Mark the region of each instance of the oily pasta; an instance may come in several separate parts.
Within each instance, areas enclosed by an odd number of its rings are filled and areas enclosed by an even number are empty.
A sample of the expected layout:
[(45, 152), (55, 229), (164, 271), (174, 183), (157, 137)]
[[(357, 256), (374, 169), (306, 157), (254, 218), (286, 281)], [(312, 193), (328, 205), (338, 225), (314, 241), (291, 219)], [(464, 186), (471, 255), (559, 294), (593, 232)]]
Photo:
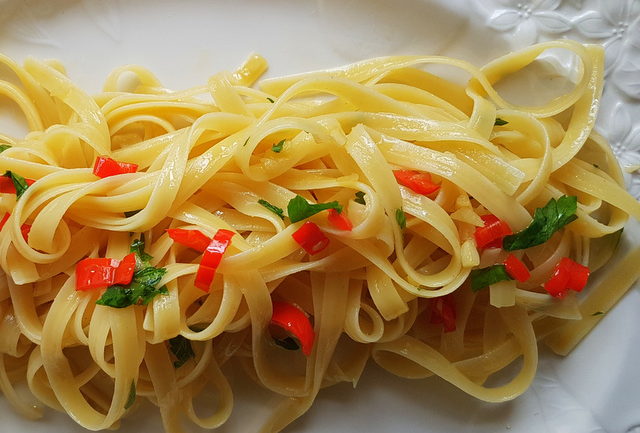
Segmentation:
[[(42, 413), (19, 396), (14, 387), (23, 382), (42, 405), (66, 412), (89, 431), (116, 427), (137, 396), (158, 405), (166, 432), (181, 432), (184, 419), (208, 429), (222, 425), (233, 410), (233, 393), (221, 368), (228, 363), (241, 365), (255, 382), (283, 398), (262, 430), (278, 432), (309, 409), (320, 388), (343, 381), (356, 382), (370, 359), (394, 374), (412, 379), (437, 375), (480, 400), (498, 402), (515, 398), (530, 385), (536, 370), (539, 341), (566, 355), (600, 318), (593, 313), (608, 311), (637, 279), (637, 248), (612, 269), (606, 285), (554, 297), (545, 288), (563, 256), (595, 270), (607, 261), (629, 216), (640, 219), (640, 204), (624, 190), (620, 169), (607, 143), (593, 131), (603, 79), (603, 49), (564, 40), (536, 45), (497, 59), (480, 68), (463, 61), (439, 56), (403, 56), (378, 58), (330, 70), (265, 80), (252, 87), (267, 65), (260, 56), (252, 56), (235, 73), (217, 73), (203, 86), (175, 92), (165, 89), (149, 71), (134, 65), (112, 71), (99, 95), (89, 97), (68, 79), (60, 63), (27, 59), (22, 67), (4, 56), (0, 61), (14, 73), (0, 88), (21, 109), (30, 131), (23, 139), (1, 134), (0, 169), (36, 181), (22, 189), (14, 181), (16, 194), (0, 194), (0, 212), (8, 215), (0, 234), (0, 389), (15, 410), (34, 419)], [(535, 210), (566, 197), (577, 197), (577, 219), (559, 229), (545, 242), (513, 253), (531, 272), (523, 283), (509, 278), (479, 291), (470, 289), (471, 271), (501, 264), (509, 254), (502, 248), (479, 248), (476, 234), (490, 214), (518, 233), (530, 224)], [(541, 106), (517, 106), (503, 99), (493, 86), (552, 48), (563, 48), (581, 61), (574, 89)], [(124, 296), (128, 286), (80, 290), (80, 263), (87, 258), (113, 258), (123, 264), (133, 242), (142, 246), (136, 261), (148, 253), (146, 269), (163, 269), (151, 296), (135, 295), (130, 305), (107, 305), (105, 295)], [(293, 305), (311, 318), (315, 340), (309, 355), (274, 344), (274, 303)], [(232, 233), (208, 291), (200, 289), (198, 280), (207, 254), (178, 242), (172, 233), (198, 232), (213, 240), (223, 229)], [(138, 165), (137, 171), (97, 177), (91, 166), (101, 156)], [(471, 76), (466, 85), (459, 85), (419, 69), (436, 63), (460, 68)], [(521, 370), (503, 386), (487, 387), (484, 381), (519, 358), (523, 359)], [(299, 195), (304, 203), (338, 204), (294, 222), (291, 204)], [(323, 241), (321, 250), (308, 255), (297, 237), (310, 221)], [(398, 178), (398, 173), (429, 174), (435, 192), (420, 193)], [(213, 390), (217, 396), (206, 416), (195, 409), (199, 395)]]

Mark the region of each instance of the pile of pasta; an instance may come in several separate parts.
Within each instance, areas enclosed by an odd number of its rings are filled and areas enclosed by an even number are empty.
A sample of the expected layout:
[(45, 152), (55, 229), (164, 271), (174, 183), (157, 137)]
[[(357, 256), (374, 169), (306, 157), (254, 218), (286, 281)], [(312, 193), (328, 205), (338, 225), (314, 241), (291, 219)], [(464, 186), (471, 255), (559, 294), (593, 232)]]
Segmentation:
[[(619, 166), (606, 141), (593, 132), (603, 81), (603, 49), (564, 40), (540, 44), (501, 57), (481, 67), (442, 56), (400, 56), (371, 59), (335, 69), (264, 80), (253, 86), (268, 67), (264, 59), (254, 54), (237, 71), (214, 74), (206, 85), (176, 92), (164, 88), (151, 72), (137, 65), (118, 68), (108, 76), (102, 93), (91, 97), (72, 83), (59, 62), (27, 59), (22, 67), (5, 56), (0, 61), (11, 73), (0, 84), (0, 92), (20, 107), (30, 131), (23, 138), (1, 134), (0, 172), (34, 181), (15, 192), (0, 193), (0, 213), (6, 216), (0, 235), (0, 389), (10, 404), (26, 417), (40, 418), (43, 405), (64, 412), (90, 431), (113, 428), (144, 399), (159, 407), (166, 432), (181, 432), (185, 421), (210, 429), (225, 423), (233, 408), (233, 393), (224, 372), (227, 366), (241, 366), (257, 384), (282, 397), (262, 430), (278, 432), (310, 408), (320, 388), (344, 381), (356, 384), (369, 361), (407, 379), (438, 376), (470, 395), (489, 402), (509, 401), (525, 391), (535, 375), (540, 341), (559, 354), (567, 354), (635, 282), (640, 252), (636, 249), (611, 268), (607, 283), (554, 297), (543, 288), (563, 256), (594, 271), (608, 262), (628, 216), (640, 219), (640, 204), (625, 191)], [(517, 232), (528, 227), (536, 210), (564, 196), (577, 198), (576, 218), (542, 244), (512, 253), (530, 270), (530, 279), (471, 290), (471, 271), (502, 263), (508, 253), (501, 248), (479, 248), (475, 234), (491, 214)], [(150, 266), (164, 269), (156, 297), (120, 308), (97, 303), (108, 287), (78, 291), (77, 264), (88, 258), (124, 259), (133, 243), (142, 244)], [(502, 98), (493, 85), (521, 70), (554, 47), (580, 59), (574, 88), (541, 106), (517, 106)], [(198, 231), (210, 239), (223, 229), (232, 235), (208, 291), (194, 284), (204, 255), (170, 237), (172, 229)], [(273, 302), (295, 306), (312, 325), (314, 340), (308, 354), (296, 349), (296, 333), (284, 341), (273, 338)], [(292, 223), (287, 206), (300, 195), (308, 205), (337, 202), (337, 206)], [(138, 165), (137, 171), (100, 177), (92, 169), (99, 156)], [(427, 195), (398, 182), (395, 171), (428, 174), (437, 190)], [(310, 254), (293, 236), (309, 221), (327, 242)], [(463, 86), (423, 70), (428, 65), (450, 65), (470, 74)], [(521, 358), (521, 369), (499, 386), (484, 386), (488, 378)], [(326, 212), (338, 213), (351, 227), (331, 225)], [(24, 383), (39, 405), (17, 391)], [(204, 416), (195, 409), (203, 403), (209, 410)]]

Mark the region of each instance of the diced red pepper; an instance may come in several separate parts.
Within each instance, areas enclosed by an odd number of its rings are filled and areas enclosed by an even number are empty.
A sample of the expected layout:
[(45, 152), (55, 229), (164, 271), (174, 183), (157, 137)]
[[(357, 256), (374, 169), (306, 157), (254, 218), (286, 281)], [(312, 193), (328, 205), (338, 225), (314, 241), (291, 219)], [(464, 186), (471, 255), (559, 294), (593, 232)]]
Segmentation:
[(134, 173), (138, 170), (138, 165), (132, 163), (120, 162), (108, 157), (100, 156), (96, 158), (93, 169), (93, 174), (101, 178), (128, 173)]
[(504, 263), (506, 271), (512, 278), (520, 282), (526, 282), (530, 277), (530, 273), (525, 264), (521, 261), (513, 254), (509, 254), (505, 260)]
[(294, 305), (288, 303), (275, 301), (273, 304), (273, 312), (271, 320), (271, 324), (280, 327), (298, 340), (300, 344), (303, 353), (307, 356), (311, 354), (315, 338), (315, 333), (310, 321), (303, 311)]
[(195, 286), (206, 292), (210, 291), (210, 287), (218, 267), (224, 254), (231, 242), (231, 240), (235, 233), (225, 229), (219, 229), (214, 236), (205, 250), (196, 274), (195, 282)]
[[(10, 177), (6, 176), (0, 176), (0, 193), (5, 193), (16, 194), (17, 192), (13, 181)], [(24, 179), (28, 186), (31, 186), (36, 180), (30, 179)]]
[(23, 224), (21, 227), (21, 233), (25, 241), (28, 241), (28, 237), (32, 226), (28, 224)]
[(89, 290), (95, 288), (100, 288), (109, 286), (113, 284), (115, 278), (116, 270), (119, 265), (119, 261), (114, 259), (106, 258), (87, 258), (78, 262), (76, 266), (76, 290), (83, 291)]
[(450, 295), (444, 296), (432, 299), (430, 304), (431, 308), (431, 314), (430, 323), (435, 324), (442, 324), (444, 332), (452, 332), (456, 330), (456, 316), (455, 299)]
[(428, 195), (437, 191), (440, 189), (440, 185), (433, 182), (430, 173), (421, 172), (413, 170), (394, 170), (393, 173), (398, 183), (406, 187), (419, 194)]
[(315, 223), (307, 221), (295, 232), (292, 235), (293, 239), (308, 253), (312, 255), (319, 253), (327, 247), (330, 241)]
[(2, 230), (2, 229), (6, 223), (9, 218), (11, 214), (7, 212), (6, 212), (1, 221), (0, 222), (0, 230)]
[(590, 269), (578, 263), (567, 257), (563, 257), (557, 265), (551, 278), (545, 283), (544, 287), (547, 292), (553, 296), (560, 298), (566, 296), (568, 290), (573, 290), (579, 292), (586, 286), (590, 273)]
[(352, 230), (353, 226), (351, 222), (343, 213), (339, 213), (337, 210), (332, 208), (328, 212), (328, 220), (331, 225), (335, 228), (339, 230), (350, 231)]
[(170, 238), (176, 242), (200, 252), (204, 252), (211, 242), (210, 238), (198, 230), (177, 229), (168, 229), (167, 232)]
[(481, 216), (484, 223), (484, 227), (478, 227), (475, 229), (474, 236), (476, 241), (476, 245), (480, 248), (495, 247), (493, 246), (502, 247), (502, 239), (513, 232), (507, 223), (501, 220), (494, 215), (490, 214)]
[(118, 266), (115, 271), (113, 284), (118, 284), (125, 285), (130, 283), (133, 277), (134, 271), (135, 271), (136, 261), (135, 253), (130, 253), (123, 258)]

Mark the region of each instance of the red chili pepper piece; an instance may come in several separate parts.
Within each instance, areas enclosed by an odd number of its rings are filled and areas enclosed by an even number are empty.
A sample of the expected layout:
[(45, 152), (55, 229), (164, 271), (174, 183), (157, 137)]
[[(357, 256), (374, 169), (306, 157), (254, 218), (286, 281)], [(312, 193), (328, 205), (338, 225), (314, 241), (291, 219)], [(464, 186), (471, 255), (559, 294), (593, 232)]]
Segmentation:
[(2, 230), (2, 229), (6, 223), (11, 214), (7, 212), (6, 212), (3, 217), (1, 221), (0, 219), (0, 230)]
[(21, 227), (21, 231), (23, 238), (27, 243), (28, 241), (28, 237), (32, 226), (28, 224), (23, 224)]
[(564, 297), (569, 290), (573, 290), (579, 292), (586, 286), (590, 273), (590, 269), (578, 263), (567, 257), (563, 257), (555, 267), (553, 275), (544, 285), (545, 290), (553, 296), (558, 297)]
[(495, 247), (502, 247), (502, 238), (512, 233), (511, 229), (507, 223), (501, 220), (494, 215), (489, 214), (489, 215), (480, 216), (484, 223), (484, 227), (478, 227), (475, 229), (474, 236), (476, 240), (476, 245), (480, 248)]
[(291, 304), (277, 301), (273, 303), (273, 312), (271, 320), (271, 324), (281, 328), (296, 338), (299, 342), (303, 353), (307, 356), (311, 354), (315, 338), (315, 333), (310, 321), (303, 311)]
[(350, 231), (352, 230), (353, 226), (350, 220), (342, 213), (338, 213), (336, 209), (328, 209), (328, 220), (331, 225), (335, 228), (339, 230)]
[(315, 223), (307, 221), (295, 232), (292, 235), (293, 239), (308, 253), (312, 255), (316, 254), (325, 249), (329, 245), (329, 240)]
[(431, 314), (430, 323), (435, 324), (442, 324), (444, 332), (452, 332), (456, 330), (456, 315), (455, 300), (450, 294), (445, 296), (439, 297), (431, 300)]
[(204, 252), (211, 242), (210, 238), (198, 230), (176, 229), (168, 229), (167, 232), (170, 238), (176, 242), (200, 252)]
[(439, 190), (440, 189), (440, 185), (433, 182), (430, 174), (413, 170), (394, 170), (393, 173), (398, 183), (410, 189), (419, 194), (428, 195)]
[(210, 286), (212, 282), (219, 264), (235, 233), (225, 229), (219, 229), (214, 236), (205, 250), (196, 274), (195, 282), (195, 286), (206, 292), (210, 291)]
[(93, 174), (101, 178), (109, 177), (110, 176), (128, 173), (134, 173), (138, 170), (138, 165), (132, 163), (120, 162), (108, 157), (100, 156), (96, 158), (93, 169)]
[(135, 253), (130, 253), (123, 258), (118, 266), (115, 271), (113, 284), (118, 284), (125, 285), (130, 283), (132, 279), (135, 270), (136, 262)]
[[(5, 193), (16, 194), (16, 189), (14, 184), (11, 178), (6, 176), (0, 176), (0, 193)], [(31, 179), (24, 179), (28, 186), (31, 186), (36, 181)]]
[(526, 282), (530, 277), (530, 273), (525, 264), (521, 261), (513, 254), (509, 254), (505, 260), (504, 263), (506, 271), (512, 278), (520, 282)]
[(119, 261), (114, 259), (106, 258), (87, 258), (78, 262), (76, 266), (76, 290), (84, 291), (96, 288), (106, 287), (113, 284), (115, 278), (116, 270), (119, 265)]

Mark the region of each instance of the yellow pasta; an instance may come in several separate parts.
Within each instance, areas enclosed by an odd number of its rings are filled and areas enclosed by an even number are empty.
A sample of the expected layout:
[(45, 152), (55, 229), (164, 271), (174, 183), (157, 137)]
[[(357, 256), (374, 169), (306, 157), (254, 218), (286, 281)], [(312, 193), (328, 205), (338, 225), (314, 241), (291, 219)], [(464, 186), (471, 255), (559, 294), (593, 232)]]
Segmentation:
[[(604, 53), (600, 47), (564, 40), (540, 44), (499, 58), (482, 67), (441, 56), (399, 56), (373, 59), (335, 69), (264, 80), (253, 86), (266, 69), (266, 61), (254, 54), (237, 71), (214, 74), (205, 85), (177, 92), (164, 89), (152, 73), (138, 66), (121, 67), (108, 76), (102, 94), (91, 97), (74, 85), (56, 63), (27, 59), (22, 67), (4, 56), (0, 62), (15, 75), (0, 83), (2, 93), (21, 109), (29, 132), (24, 138), (1, 134), (0, 172), (6, 173), (0, 188), (0, 214), (7, 216), (0, 234), (0, 391), (17, 412), (34, 419), (43, 413), (21, 398), (15, 387), (24, 382), (41, 405), (65, 412), (88, 430), (113, 429), (144, 398), (158, 407), (167, 433), (181, 432), (184, 419), (205, 429), (221, 426), (231, 414), (234, 394), (221, 368), (229, 362), (243, 367), (255, 383), (282, 397), (262, 431), (280, 431), (310, 408), (321, 387), (344, 381), (356, 383), (370, 359), (392, 373), (409, 379), (437, 375), (466, 393), (491, 403), (510, 400), (525, 392), (536, 372), (539, 341), (566, 355), (599, 319), (594, 313), (608, 311), (638, 278), (638, 249), (618, 265), (608, 283), (556, 298), (544, 288), (563, 256), (596, 269), (608, 260), (627, 218), (640, 219), (640, 204), (623, 189), (621, 172), (607, 143), (592, 131), (602, 89)], [(499, 248), (479, 248), (474, 233), (486, 223), (482, 217), (491, 213), (519, 233), (531, 223), (534, 212), (553, 199), (577, 197), (577, 219), (559, 229), (548, 241), (512, 253), (530, 269), (530, 279), (516, 282), (512, 275), (481, 290), (471, 290), (474, 269), (501, 266), (508, 253)], [(581, 60), (575, 87), (541, 106), (517, 106), (503, 99), (494, 87), (501, 79), (524, 68), (546, 50), (561, 48)], [(104, 304), (104, 297), (134, 289), (131, 283), (80, 290), (79, 263), (86, 258), (126, 259), (132, 243), (144, 242), (147, 263), (138, 251), (138, 269), (164, 269), (148, 298), (134, 296), (131, 305)], [(274, 334), (274, 303), (291, 305), (311, 318), (315, 340), (307, 356), (302, 350), (287, 350)], [(231, 230), (231, 240), (207, 292), (197, 286), (208, 256), (175, 240), (169, 229), (199, 230), (207, 240)], [(97, 157), (138, 165), (136, 172), (97, 177), (92, 168)], [(447, 65), (463, 69), (471, 78), (462, 86), (419, 69), (424, 65)], [(436, 191), (422, 193), (399, 179), (399, 170), (430, 175)], [(297, 237), (305, 227), (316, 227), (327, 247), (312, 255)], [(509, 381), (498, 387), (484, 386), (487, 379), (521, 357), (523, 366)], [(291, 208), (295, 199), (334, 207), (294, 221)], [(197, 413), (193, 405), (204, 392), (217, 394), (206, 417)], [(287, 344), (306, 346), (296, 333)], [(30, 186), (16, 184), (21, 178), (34, 180)], [(127, 88), (123, 78), (135, 79)]]

